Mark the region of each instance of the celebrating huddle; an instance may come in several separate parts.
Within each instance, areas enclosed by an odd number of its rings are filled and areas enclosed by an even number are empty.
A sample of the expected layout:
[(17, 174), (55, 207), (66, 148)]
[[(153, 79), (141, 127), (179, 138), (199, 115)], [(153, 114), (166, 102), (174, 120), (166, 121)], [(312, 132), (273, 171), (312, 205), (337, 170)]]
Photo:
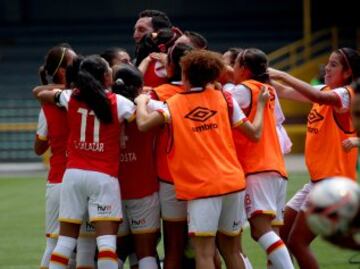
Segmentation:
[[(47, 245), (40, 268), (60, 269), (68, 267), (74, 254), (76, 268), (97, 268), (111, 269), (122, 268), (127, 257), (132, 265), (142, 269), (158, 269), (156, 248), (160, 235), (161, 219), (165, 254), (164, 269), (189, 268), (189, 253), (194, 252), (196, 268), (221, 268), (219, 254), (223, 257), (227, 268), (252, 268), (241, 246), (241, 232), (246, 220), (250, 222), (251, 236), (266, 251), (269, 268), (294, 268), (288, 249), (293, 253), (301, 268), (318, 268), (308, 246), (314, 237), (310, 230), (303, 225), (307, 194), (316, 182), (332, 176), (346, 176), (354, 179), (358, 140), (352, 126), (350, 105), (353, 89), (348, 85), (360, 75), (360, 55), (352, 49), (341, 49), (332, 53), (326, 67), (325, 86), (315, 88), (283, 72), (269, 68), (266, 53), (254, 48), (230, 50), (223, 55), (207, 50), (206, 38), (197, 33), (174, 28), (165, 14), (158, 11), (147, 10), (141, 13), (135, 26), (136, 58), (133, 65), (127, 52), (121, 49), (110, 49), (102, 54), (83, 57), (77, 55), (68, 44), (60, 44), (49, 51), (41, 70), (42, 85), (34, 88), (33, 93), (42, 105), (35, 145), (36, 154), (42, 154), (50, 147), (51, 153), (46, 200), (47, 216)], [(283, 156), (291, 150), (291, 142), (282, 124), (285, 120), (278, 97), (314, 103), (313, 111), (320, 121), (309, 116), (306, 158), (312, 181), (285, 207), (287, 180), (288, 176)], [(52, 84), (47, 83), (50, 76)]]

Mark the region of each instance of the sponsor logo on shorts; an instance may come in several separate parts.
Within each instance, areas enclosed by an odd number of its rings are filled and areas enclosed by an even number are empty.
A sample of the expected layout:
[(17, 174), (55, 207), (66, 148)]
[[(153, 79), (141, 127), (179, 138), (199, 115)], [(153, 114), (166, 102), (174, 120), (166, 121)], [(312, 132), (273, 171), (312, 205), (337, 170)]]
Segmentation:
[(247, 213), (251, 210), (251, 206), (252, 202), (249, 194), (246, 194), (245, 197), (245, 209)]
[(95, 228), (90, 222), (86, 222), (85, 227), (85, 231), (88, 232), (95, 232)]
[(233, 227), (232, 225), (233, 230), (236, 230), (240, 228), (241, 221), (239, 219), (238, 221), (234, 221), (233, 223)]
[(97, 208), (98, 214), (102, 215), (106, 215), (110, 213), (111, 213), (112, 209), (111, 205), (97, 205)]
[(138, 220), (132, 219), (131, 220), (131, 225), (134, 226), (139, 227), (143, 227), (146, 223), (146, 222), (145, 218), (143, 218)]

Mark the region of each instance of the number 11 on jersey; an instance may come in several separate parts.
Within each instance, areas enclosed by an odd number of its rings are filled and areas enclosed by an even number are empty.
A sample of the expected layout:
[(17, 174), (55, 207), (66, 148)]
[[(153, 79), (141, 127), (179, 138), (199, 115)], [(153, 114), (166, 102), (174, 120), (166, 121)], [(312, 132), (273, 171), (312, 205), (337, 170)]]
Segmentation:
[(89, 112), (87, 109), (83, 108), (80, 108), (76, 111), (81, 114), (81, 118), (80, 137), (80, 142), (85, 142), (86, 140), (86, 131), (88, 116), (89, 115), (93, 116), (94, 120), (93, 137), (93, 143), (99, 143), (100, 141), (100, 122), (95, 115), (96, 114), (92, 111)]

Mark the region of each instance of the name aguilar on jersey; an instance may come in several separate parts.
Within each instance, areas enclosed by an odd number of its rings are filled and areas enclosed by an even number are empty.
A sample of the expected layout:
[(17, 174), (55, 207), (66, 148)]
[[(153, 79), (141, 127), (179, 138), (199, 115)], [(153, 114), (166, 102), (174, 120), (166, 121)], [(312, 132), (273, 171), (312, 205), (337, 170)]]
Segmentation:
[(74, 147), (79, 150), (82, 150), (96, 152), (104, 152), (104, 143), (97, 142), (93, 142), (89, 143), (90, 142), (84, 142), (74, 141)]

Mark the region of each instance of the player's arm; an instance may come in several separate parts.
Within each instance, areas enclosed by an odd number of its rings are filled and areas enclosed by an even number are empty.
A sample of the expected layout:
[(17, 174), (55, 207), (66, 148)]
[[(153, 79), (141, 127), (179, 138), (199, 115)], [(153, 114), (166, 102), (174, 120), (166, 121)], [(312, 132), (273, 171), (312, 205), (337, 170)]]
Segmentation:
[(142, 60), (138, 67), (139, 70), (144, 74), (145, 74), (149, 66), (152, 61), (156, 60), (160, 61), (165, 67), (166, 61), (166, 57), (168, 56), (164, 53), (150, 53), (147, 57)]
[(34, 146), (34, 150), (35, 154), (39, 156), (44, 154), (47, 150), (49, 147), (48, 141), (47, 140), (43, 140), (37, 136), (35, 137)]
[(158, 111), (148, 112), (147, 108), (147, 104), (149, 100), (149, 96), (148, 96), (144, 94), (140, 94), (135, 100), (136, 105), (137, 103), (136, 114), (136, 120), (138, 128), (140, 131), (145, 132), (152, 129), (157, 126), (161, 125), (166, 122), (165, 121), (165, 117)]
[(58, 89), (54, 89), (52, 90), (44, 91), (40, 92), (37, 96), (37, 98), (41, 103), (58, 104), (59, 104), (60, 98), (60, 96), (62, 92), (62, 90)]
[(317, 90), (309, 84), (285, 72), (271, 68), (269, 68), (269, 74), (272, 79), (278, 79), (284, 82), (289, 86), (295, 90), (300, 93), (311, 101), (315, 103), (324, 104), (333, 106), (337, 107), (341, 107), (342, 105), (341, 101), (339, 97), (336, 93), (332, 92), (325, 92)]
[(43, 85), (37, 86), (32, 91), (35, 98), (38, 98), (39, 93), (45, 91), (50, 91), (56, 89), (64, 89), (65, 87), (65, 85), (63, 84), (51, 84), (47, 85)]
[(297, 91), (290, 87), (278, 82), (279, 81), (272, 80), (271, 83), (273, 87), (274, 87), (279, 98), (295, 101), (309, 103), (311, 103), (311, 101), (303, 95)]
[(35, 154), (40, 155), (44, 154), (49, 147), (49, 145), (47, 135), (48, 132), (47, 123), (43, 110), (41, 109), (39, 114), (36, 134), (34, 142), (34, 150)]
[(256, 112), (253, 123), (246, 121), (241, 122), (236, 126), (235, 127), (250, 139), (256, 142), (257, 141), (261, 138), (263, 126), (263, 120), (264, 108), (270, 96), (268, 89), (264, 86), (261, 90), (261, 94), (259, 94), (258, 103)]

